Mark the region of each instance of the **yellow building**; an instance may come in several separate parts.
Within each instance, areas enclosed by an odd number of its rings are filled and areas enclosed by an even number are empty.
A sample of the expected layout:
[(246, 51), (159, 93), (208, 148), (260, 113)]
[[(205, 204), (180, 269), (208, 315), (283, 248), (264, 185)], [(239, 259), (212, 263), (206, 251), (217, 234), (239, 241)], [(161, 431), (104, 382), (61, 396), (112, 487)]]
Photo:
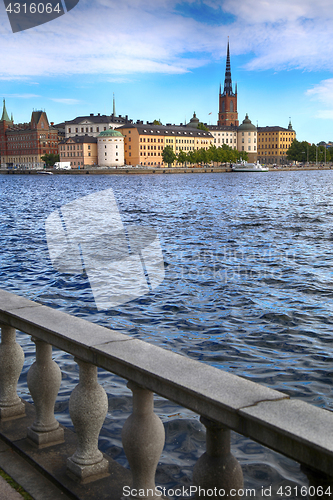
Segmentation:
[(283, 128), (278, 126), (272, 127), (258, 127), (258, 159), (261, 164), (274, 164), (279, 165), (287, 163), (287, 151), (291, 145), (291, 144), (296, 138), (296, 132), (294, 131), (290, 121), (288, 128)]
[(125, 136), (125, 163), (130, 165), (154, 166), (158, 167), (166, 166), (163, 161), (162, 154), (165, 147), (170, 145), (177, 156), (182, 149), (185, 153), (203, 148), (208, 149), (214, 140), (213, 136), (208, 132), (190, 127), (171, 125), (156, 125), (148, 123), (138, 122), (135, 124), (125, 125), (117, 129)]
[(59, 150), (60, 162), (70, 162), (71, 168), (82, 168), (85, 166), (90, 166), (97, 165), (97, 138), (88, 136), (76, 136), (65, 139), (59, 143)]

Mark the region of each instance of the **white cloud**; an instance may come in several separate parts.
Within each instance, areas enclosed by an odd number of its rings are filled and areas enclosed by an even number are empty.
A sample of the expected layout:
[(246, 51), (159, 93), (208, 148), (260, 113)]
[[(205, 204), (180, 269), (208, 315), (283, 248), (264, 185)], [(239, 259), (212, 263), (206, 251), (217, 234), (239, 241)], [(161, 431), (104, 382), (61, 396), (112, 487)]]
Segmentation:
[[(41, 76), (90, 74), (127, 75), (139, 72), (181, 74), (206, 64), (208, 59), (218, 59), (225, 56), (226, 41), (229, 34), (232, 46), (232, 54), (251, 54), (251, 59), (247, 66), (248, 70), (296, 68), (308, 70), (333, 69), (333, 4), (328, 0), (278, 0), (202, 0), (201, 4), (214, 9), (217, 16), (221, 16), (221, 24), (208, 25), (203, 15), (202, 20), (180, 15), (176, 10), (177, 0), (97, 0), (80, 0), (79, 4), (67, 14), (42, 26), (19, 33), (12, 34), (4, 21), (1, 25), (0, 38), (2, 53), (5, 60), (0, 69), (0, 79)], [(234, 22), (224, 24), (222, 8), (225, 13), (233, 16)], [(182, 5), (193, 4), (196, 0), (183, 0)]]
[(318, 84), (314, 86), (306, 91), (306, 95), (310, 97), (311, 99), (320, 103), (324, 106), (324, 109), (318, 109), (316, 113), (316, 118), (327, 119), (333, 119), (333, 78), (322, 81)]
[(82, 101), (76, 99), (70, 98), (51, 98), (52, 101), (63, 104), (70, 105), (78, 104)]
[(30, 99), (42, 97), (40, 95), (32, 94), (24, 93), (26, 94), (4, 94), (3, 97), (5, 98), (22, 99)]

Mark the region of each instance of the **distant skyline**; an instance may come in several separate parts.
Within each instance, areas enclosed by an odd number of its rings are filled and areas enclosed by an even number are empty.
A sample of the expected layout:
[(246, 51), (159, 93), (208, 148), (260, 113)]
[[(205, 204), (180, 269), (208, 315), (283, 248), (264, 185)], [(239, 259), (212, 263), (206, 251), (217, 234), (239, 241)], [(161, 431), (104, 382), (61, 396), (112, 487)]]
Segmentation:
[(29, 120), (33, 109), (46, 110), (49, 120), (56, 123), (92, 113), (111, 114), (115, 95), (117, 113), (135, 120), (153, 121), (158, 118), (164, 123), (187, 123), (195, 111), (200, 121), (217, 124), (219, 87), (224, 81), (226, 52), (229, 35), (233, 85), (238, 84), (238, 111), (240, 124), (247, 113), (253, 124), (261, 126), (277, 125), (287, 128), (290, 119), (300, 141), (316, 142), (333, 140), (333, 4), (328, 0), (281, 0), (277, 3), (270, 0), (179, 0), (80, 0), (77, 6), (63, 16), (41, 26), (13, 34), (2, 2), (0, 2), (0, 98), (4, 97), (9, 114), (13, 113), (15, 123)]

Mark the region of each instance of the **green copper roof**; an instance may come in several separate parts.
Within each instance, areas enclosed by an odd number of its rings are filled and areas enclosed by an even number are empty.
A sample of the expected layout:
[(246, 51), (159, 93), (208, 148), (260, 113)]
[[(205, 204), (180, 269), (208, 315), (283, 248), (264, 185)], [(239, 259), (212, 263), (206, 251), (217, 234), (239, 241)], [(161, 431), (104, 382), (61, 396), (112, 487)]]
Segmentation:
[(123, 135), (118, 131), (110, 128), (110, 129), (101, 132), (98, 137), (123, 137)]
[(5, 121), (10, 122), (11, 120), (9, 118), (6, 108), (5, 103), (5, 99), (3, 99), (3, 112), (2, 114), (1, 121)]

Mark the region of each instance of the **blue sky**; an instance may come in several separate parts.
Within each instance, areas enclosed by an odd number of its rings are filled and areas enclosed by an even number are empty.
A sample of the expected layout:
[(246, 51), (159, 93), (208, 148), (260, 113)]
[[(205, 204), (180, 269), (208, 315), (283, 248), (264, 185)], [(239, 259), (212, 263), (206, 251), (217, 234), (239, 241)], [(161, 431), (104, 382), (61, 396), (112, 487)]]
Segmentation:
[(136, 120), (153, 121), (156, 117), (164, 123), (183, 123), (191, 118), (194, 110), (201, 121), (213, 124), (217, 122), (219, 85), (224, 81), (226, 50), (228, 35), (230, 40), (232, 78), (238, 85), (238, 108), (240, 123), (247, 113), (254, 124), (288, 126), (290, 116), (298, 139), (313, 142), (333, 140), (333, 3), (329, 0), (237, 0), (183, 0), (80, 0), (79, 4), (67, 14), (41, 26), (12, 34), (2, 0), (0, 3), (0, 96), (5, 98), (8, 112), (13, 113), (15, 122), (29, 121), (32, 109), (45, 109), (50, 120), (56, 123), (91, 113), (111, 113), (113, 92), (116, 99), (116, 112)]

